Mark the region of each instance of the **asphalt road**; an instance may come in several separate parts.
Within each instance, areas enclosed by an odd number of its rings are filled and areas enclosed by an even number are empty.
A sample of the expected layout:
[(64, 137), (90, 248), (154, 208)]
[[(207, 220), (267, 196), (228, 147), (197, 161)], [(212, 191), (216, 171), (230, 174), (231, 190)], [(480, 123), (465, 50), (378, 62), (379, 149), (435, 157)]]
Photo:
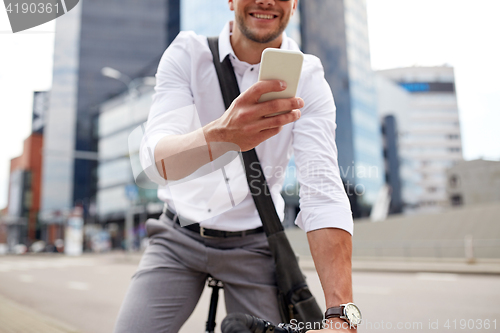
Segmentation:
[[(413, 273), (353, 272), (353, 284), (355, 301), (363, 311), (364, 321), (358, 332), (369, 332), (406, 331), (413, 332), (500, 332), (500, 275), (479, 275), (432, 273)], [(0, 295), (44, 315), (65, 323), (83, 333), (111, 333), (122, 300), (139, 259), (137, 254), (129, 256), (115, 253), (104, 255), (86, 255), (76, 258), (60, 256), (0, 256)], [(199, 303), (193, 314), (182, 329), (181, 333), (203, 332), (209, 304), (209, 290), (205, 290)], [(324, 300), (319, 280), (315, 271), (305, 270), (309, 284), (320, 304), (324, 307)], [(218, 325), (225, 314), (223, 300), (219, 305)]]

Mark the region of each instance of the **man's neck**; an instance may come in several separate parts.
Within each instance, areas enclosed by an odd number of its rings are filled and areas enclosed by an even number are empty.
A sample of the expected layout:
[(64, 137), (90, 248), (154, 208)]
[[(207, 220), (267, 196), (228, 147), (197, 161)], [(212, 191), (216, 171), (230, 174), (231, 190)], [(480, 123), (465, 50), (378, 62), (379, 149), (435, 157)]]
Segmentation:
[(253, 65), (260, 63), (261, 57), (262, 52), (267, 48), (280, 48), (283, 39), (282, 35), (272, 41), (268, 43), (259, 43), (251, 40), (245, 37), (238, 29), (234, 29), (232, 35), (230, 35), (230, 39), (231, 45), (236, 56), (240, 61), (243, 61)]

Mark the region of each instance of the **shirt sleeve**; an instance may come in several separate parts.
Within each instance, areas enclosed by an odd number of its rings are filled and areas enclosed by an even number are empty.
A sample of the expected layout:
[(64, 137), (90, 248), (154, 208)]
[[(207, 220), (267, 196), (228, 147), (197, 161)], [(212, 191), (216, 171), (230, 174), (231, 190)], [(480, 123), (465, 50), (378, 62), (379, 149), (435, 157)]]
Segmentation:
[(168, 135), (179, 135), (191, 132), (201, 127), (195, 107), (190, 83), (191, 59), (189, 49), (194, 32), (181, 32), (166, 50), (160, 61), (156, 75), (156, 85), (152, 103), (140, 148), (140, 157), (141, 165), (147, 176), (154, 182), (163, 186), (166, 182), (156, 168), (154, 156), (155, 147), (162, 138)]
[(303, 73), (304, 88), (301, 93), (305, 103), (302, 113), (301, 118), (294, 123), (293, 132), (293, 146), (297, 171), (297, 176), (300, 187), (300, 210), (295, 223), (306, 232), (323, 228), (338, 228), (348, 231), (352, 236), (353, 232), (353, 220), (349, 201), (340, 176), (338, 161), (338, 153), (335, 141), (336, 117), (334, 100), (329, 86), (324, 77), (323, 68), (319, 59), (313, 56), (306, 55), (310, 58)]

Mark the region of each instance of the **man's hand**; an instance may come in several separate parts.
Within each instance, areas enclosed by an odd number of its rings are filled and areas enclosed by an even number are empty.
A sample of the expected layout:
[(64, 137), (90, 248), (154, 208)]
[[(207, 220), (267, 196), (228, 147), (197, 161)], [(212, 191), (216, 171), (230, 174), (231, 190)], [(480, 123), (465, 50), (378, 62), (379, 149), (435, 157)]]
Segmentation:
[(350, 327), (349, 323), (342, 319), (338, 318), (332, 318), (327, 321), (327, 325), (325, 325), (325, 328), (321, 330), (317, 330), (307, 331), (307, 333), (353, 333), (357, 332), (357, 329), (353, 327)]
[[(229, 150), (236, 150), (247, 151), (280, 132), (283, 126), (300, 118), (300, 112), (297, 108), (304, 107), (304, 101), (300, 98), (280, 99), (259, 103), (260, 96), (269, 92), (281, 91), (286, 89), (286, 83), (278, 80), (270, 80), (257, 82), (233, 101), (228, 110), (218, 119), (193, 132), (182, 135), (170, 135), (161, 139), (156, 146), (154, 154), (157, 170), (164, 179), (177, 180), (189, 175), (200, 167), (221, 156)], [(291, 112), (269, 117), (265, 117), (274, 113), (290, 111)], [(224, 142), (229, 144), (212, 145), (213, 142)]]
[[(205, 126), (203, 130), (207, 142), (230, 142), (237, 145), (243, 151), (247, 151), (255, 147), (262, 142), (279, 133), (284, 125), (295, 121), (300, 118), (300, 111), (297, 109), (304, 107), (304, 101), (300, 98), (278, 99), (260, 103), (258, 102), (262, 94), (270, 92), (278, 92), (286, 89), (286, 82), (277, 80), (269, 80), (267, 81), (260, 81), (256, 83), (234, 100), (230, 107), (220, 118)], [(290, 111), (286, 113), (270, 117), (265, 116), (280, 112), (285, 112)]]

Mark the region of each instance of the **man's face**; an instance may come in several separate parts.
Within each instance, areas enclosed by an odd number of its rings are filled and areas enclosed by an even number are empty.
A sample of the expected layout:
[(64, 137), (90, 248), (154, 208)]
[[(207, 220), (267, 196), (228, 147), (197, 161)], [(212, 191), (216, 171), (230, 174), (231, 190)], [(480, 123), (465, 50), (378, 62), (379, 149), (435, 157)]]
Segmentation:
[(295, 10), (297, 4), (297, 0), (228, 0), (230, 8), (235, 12), (235, 22), (238, 28), (245, 37), (255, 42), (262, 43), (268, 43), (274, 40), (282, 34)]

